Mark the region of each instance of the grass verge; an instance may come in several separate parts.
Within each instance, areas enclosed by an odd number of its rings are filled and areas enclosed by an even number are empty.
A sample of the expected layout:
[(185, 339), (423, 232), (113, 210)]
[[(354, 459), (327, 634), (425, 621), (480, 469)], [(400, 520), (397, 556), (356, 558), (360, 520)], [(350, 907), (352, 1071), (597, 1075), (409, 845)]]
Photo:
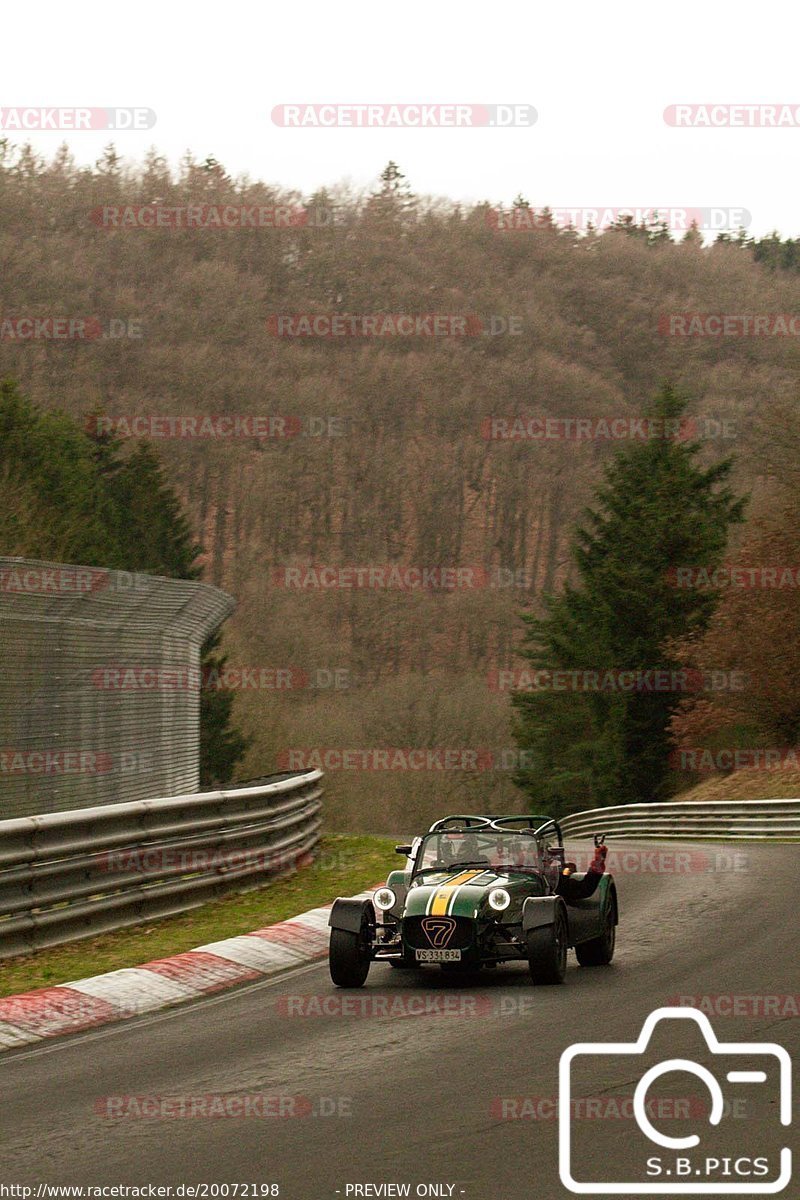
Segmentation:
[(291, 917), (303, 911), (328, 903), (336, 896), (357, 893), (381, 881), (397, 862), (393, 840), (371, 836), (327, 835), (322, 841), (315, 863), (256, 891), (224, 898), (182, 915), (0, 961), (0, 997), (63, 983), (190, 950), (201, 944), (242, 934)]

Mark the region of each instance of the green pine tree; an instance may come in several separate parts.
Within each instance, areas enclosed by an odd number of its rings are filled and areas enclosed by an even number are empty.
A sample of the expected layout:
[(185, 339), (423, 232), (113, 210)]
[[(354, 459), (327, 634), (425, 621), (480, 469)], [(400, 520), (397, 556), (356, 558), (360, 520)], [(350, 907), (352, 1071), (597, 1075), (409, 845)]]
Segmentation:
[(395, 162), (390, 161), (380, 175), (380, 188), (371, 194), (367, 202), (366, 211), (370, 219), (389, 223), (406, 222), (413, 218), (416, 207), (416, 199), (405, 176)]
[(143, 442), (138, 444), (108, 480), (115, 500), (116, 522), (115, 537), (123, 548), (128, 569), (183, 579), (197, 579), (201, 572), (195, 561), (202, 548), (193, 540), (190, 527), (177, 494), (167, 479), (157, 454), (149, 444)]
[[(745, 500), (736, 498), (727, 483), (732, 466), (730, 458), (703, 469), (696, 461), (700, 445), (664, 435), (629, 444), (615, 455), (573, 541), (578, 583), (547, 599), (545, 617), (526, 616), (524, 655), (532, 670), (629, 671), (678, 670), (669, 648), (672, 641), (705, 628), (718, 599), (714, 593), (675, 587), (669, 573), (678, 565), (717, 565), (725, 548), (729, 524), (742, 520)], [(595, 806), (661, 800), (669, 789), (669, 719), (682, 695), (673, 691), (617, 690), (519, 691), (514, 697), (516, 738), (523, 753), (517, 783), (530, 795), (535, 812), (548, 805), (556, 814)], [(680, 422), (688, 402), (665, 385), (647, 416), (666, 422)]]
[(223, 787), (231, 781), (236, 767), (250, 745), (253, 738), (243, 736), (233, 725), (233, 711), (234, 694), (218, 684), (224, 677), (227, 656), (218, 652), (221, 640), (220, 632), (215, 632), (202, 646), (201, 663), (203, 682), (200, 699), (200, 723), (201, 733), (200, 756), (200, 785), (203, 790)]
[[(38, 410), (20, 391), (12, 380), (0, 382), (0, 521), (5, 545), (18, 547), (13, 553), (48, 560), (75, 563), (117, 565), (115, 539), (110, 531), (111, 501), (97, 472), (92, 447), (80, 427), (64, 412)], [(21, 490), (27, 494), (28, 505), (17, 503)]]
[[(179, 499), (153, 449), (144, 442), (128, 453), (119, 438), (97, 430), (97, 422), (89, 420), (85, 431), (65, 412), (38, 410), (12, 381), (0, 383), (0, 554), (133, 571), (193, 581), (202, 574), (196, 562), (199, 552)], [(226, 785), (250, 742), (232, 726), (233, 693), (212, 689), (200, 693), (201, 788)], [(215, 632), (201, 650), (201, 671), (215, 678), (224, 671), (226, 657), (219, 652), (221, 637)]]
[[(157, 454), (148, 443), (140, 443), (121, 464), (117, 460), (118, 444), (103, 437), (95, 437), (100, 462), (105, 464), (109, 486), (114, 498), (115, 532), (127, 569), (184, 579), (196, 579), (202, 574), (195, 561), (202, 548), (194, 542), (189, 524), (177, 495), (167, 479)], [(224, 786), (231, 781), (236, 765), (251, 742), (233, 726), (233, 692), (203, 687), (200, 700), (200, 785), (202, 789)], [(203, 678), (217, 679), (223, 674), (227, 658), (219, 652), (221, 637), (216, 632), (205, 643), (201, 652), (201, 673)]]

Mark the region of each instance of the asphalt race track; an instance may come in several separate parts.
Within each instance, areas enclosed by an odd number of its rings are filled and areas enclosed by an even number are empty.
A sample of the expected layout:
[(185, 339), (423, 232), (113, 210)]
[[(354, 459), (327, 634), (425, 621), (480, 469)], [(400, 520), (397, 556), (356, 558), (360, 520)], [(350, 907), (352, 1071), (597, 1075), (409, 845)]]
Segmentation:
[[(285, 1200), (404, 1194), (377, 1185), (440, 1185), (426, 1194), (485, 1200), (547, 1199), (569, 1195), (558, 1176), (558, 1122), (553, 1117), (560, 1054), (574, 1041), (633, 1042), (648, 1014), (682, 996), (720, 997), (711, 1023), (721, 1041), (778, 1042), (800, 1061), (800, 1019), (787, 1010), (783, 997), (800, 997), (800, 939), (798, 929), (800, 845), (625, 845), (629, 868), (616, 873), (621, 911), (616, 960), (610, 968), (579, 968), (572, 954), (565, 985), (533, 989), (524, 966), (511, 966), (464, 981), (434, 968), (416, 974), (375, 966), (360, 993), (334, 990), (324, 963), (139, 1020), (0, 1055), (0, 1154), (5, 1182), (23, 1184), (278, 1184)], [(634, 1120), (602, 1107), (580, 1121), (580, 1179), (642, 1179), (640, 1139)], [(746, 1083), (742, 1104), (724, 1124), (737, 1152), (770, 1154), (787, 1144), (800, 1154), (798, 1130), (778, 1125), (778, 1085)], [(631, 1096), (641, 1072), (636, 1061), (607, 1058), (576, 1086), (575, 1096), (616, 1100)], [(671, 1097), (691, 1102), (691, 1120), (678, 1108), (659, 1125), (672, 1136), (710, 1130), (696, 1105), (708, 1093), (694, 1076), (673, 1076)], [(656, 1062), (682, 1051), (714, 1070), (716, 1058), (668, 1023), (659, 1027)], [(256, 1097), (282, 1115), (211, 1115), (215, 1096)], [(368, 1015), (291, 1015), (319, 1010), (332, 1001), (367, 1005)], [(148, 1116), (144, 1097), (170, 1098), (165, 1114)], [(200, 1116), (179, 1115), (180, 1102), (200, 1108)], [(734, 997), (739, 998), (740, 1015), (727, 1015)], [(439, 1010), (417, 1014), (414, 1004)], [(796, 1198), (796, 1183), (783, 1194)]]

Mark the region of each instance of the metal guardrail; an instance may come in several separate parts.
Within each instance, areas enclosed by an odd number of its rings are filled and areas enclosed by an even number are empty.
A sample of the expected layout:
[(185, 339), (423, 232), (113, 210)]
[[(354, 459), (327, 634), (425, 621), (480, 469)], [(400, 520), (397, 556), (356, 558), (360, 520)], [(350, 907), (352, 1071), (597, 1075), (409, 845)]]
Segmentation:
[(800, 799), (740, 801), (674, 802), (655, 804), (637, 804), (581, 811), (559, 820), (566, 838), (588, 837), (597, 832), (606, 832), (616, 838), (659, 839), (705, 839), (758, 840), (774, 838), (787, 840), (800, 839)]
[(319, 840), (322, 771), (268, 777), (236, 789), (117, 804), (0, 821), (0, 959), (183, 912), (223, 896), (248, 890), (295, 868), (299, 859), (312, 854)]

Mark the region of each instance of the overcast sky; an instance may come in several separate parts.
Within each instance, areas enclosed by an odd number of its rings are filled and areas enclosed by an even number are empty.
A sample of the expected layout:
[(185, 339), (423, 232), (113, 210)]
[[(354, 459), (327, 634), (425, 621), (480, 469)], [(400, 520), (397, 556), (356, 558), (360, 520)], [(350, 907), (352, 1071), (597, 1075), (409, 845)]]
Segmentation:
[[(472, 201), (510, 202), (520, 190), (533, 204), (565, 208), (607, 206), (746, 209), (756, 235), (777, 228), (786, 236), (800, 234), (797, 199), (800, 127), (669, 127), (663, 113), (670, 104), (788, 104), (800, 114), (800, 80), (797, 69), (799, 9), (790, 5), (597, 3), (476, 3), (471, 0), (405, 0), (401, 3), (191, 4), (118, 5), (87, 0), (76, 6), (44, 0), (35, 6), (9, 5), (3, 11), (2, 106), (133, 106), (155, 110), (156, 124), (146, 131), (7, 133), (13, 142), (28, 139), (47, 156), (65, 139), (80, 162), (93, 162), (110, 139), (126, 157), (137, 159), (153, 144), (174, 164), (187, 147), (200, 159), (211, 153), (234, 175), (241, 172), (309, 194), (320, 185), (348, 179), (357, 187), (370, 187), (389, 158), (398, 162), (416, 192)], [(335, 103), (433, 103), (533, 105), (537, 123), (509, 128), (285, 128), (271, 119), (275, 105)]]

